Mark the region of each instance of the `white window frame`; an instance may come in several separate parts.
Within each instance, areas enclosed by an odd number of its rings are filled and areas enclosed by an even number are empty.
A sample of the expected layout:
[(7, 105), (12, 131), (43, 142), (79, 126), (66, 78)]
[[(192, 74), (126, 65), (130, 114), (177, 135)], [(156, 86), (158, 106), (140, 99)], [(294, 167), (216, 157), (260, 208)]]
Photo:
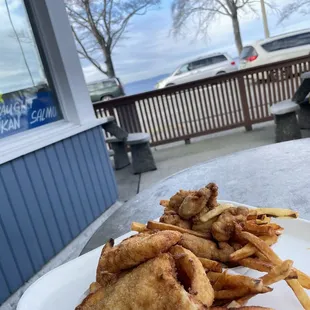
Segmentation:
[(100, 125), (104, 122), (104, 119), (97, 119), (95, 115), (81, 67), (74, 40), (63, 0), (24, 0), (26, 6), (29, 11), (33, 30), (37, 33), (40, 47), (44, 55), (42, 60), (46, 62), (56, 93), (64, 119), (59, 121), (29, 130), (0, 139), (0, 164), (34, 151), (84, 131)]

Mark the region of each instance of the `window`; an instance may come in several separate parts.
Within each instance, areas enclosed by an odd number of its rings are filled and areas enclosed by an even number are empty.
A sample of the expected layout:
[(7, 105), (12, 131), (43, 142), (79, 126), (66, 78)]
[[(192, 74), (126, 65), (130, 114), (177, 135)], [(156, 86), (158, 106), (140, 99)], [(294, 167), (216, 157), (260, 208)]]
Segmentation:
[(276, 40), (263, 44), (262, 46), (267, 52), (271, 52), (290, 48), (306, 45), (310, 44), (310, 32), (306, 32), (308, 33), (304, 33)]
[(189, 66), (190, 68), (190, 70), (194, 70), (199, 68), (204, 67), (210, 64), (208, 58), (203, 58), (205, 59), (200, 59), (191, 63)]
[(257, 53), (254, 47), (252, 46), (245, 46), (242, 51), (240, 57), (241, 60), (245, 60), (250, 57), (253, 56), (257, 56)]
[(179, 75), (185, 73), (189, 71), (189, 66), (190, 65), (186, 64), (182, 66), (176, 71), (175, 75)]
[(209, 60), (212, 65), (226, 61), (227, 61), (227, 58), (223, 55), (219, 55), (217, 56), (211, 57)]
[(109, 81), (105, 81), (101, 84), (103, 84), (103, 88), (108, 88), (117, 86), (116, 81), (114, 80), (107, 80)]
[(54, 92), (50, 84), (47, 79), (41, 60), (30, 24), (23, 0), (6, 0), (0, 2), (0, 7), (2, 26), (0, 30), (2, 41), (0, 49), (0, 138), (1, 138), (37, 127), (62, 119), (62, 114), (60, 109)]

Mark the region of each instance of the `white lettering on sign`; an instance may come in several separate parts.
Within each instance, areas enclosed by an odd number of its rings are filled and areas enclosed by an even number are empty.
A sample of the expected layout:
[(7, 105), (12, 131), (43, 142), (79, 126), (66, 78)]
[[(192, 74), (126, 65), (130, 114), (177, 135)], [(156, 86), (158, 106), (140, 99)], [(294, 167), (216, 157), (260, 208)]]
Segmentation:
[(8, 131), (20, 129), (21, 125), (20, 122), (20, 116), (16, 116), (16, 117), (8, 119), (2, 120), (0, 120), (0, 133), (3, 134), (4, 132), (8, 132)]
[(0, 108), (0, 115), (9, 115), (13, 116), (13, 106), (11, 105), (2, 105)]
[(43, 122), (47, 119), (49, 118), (53, 118), (57, 116), (57, 112), (56, 107), (47, 107), (47, 108), (36, 110), (38, 111), (33, 111), (31, 115), (31, 120), (30, 124), (33, 124), (39, 122)]

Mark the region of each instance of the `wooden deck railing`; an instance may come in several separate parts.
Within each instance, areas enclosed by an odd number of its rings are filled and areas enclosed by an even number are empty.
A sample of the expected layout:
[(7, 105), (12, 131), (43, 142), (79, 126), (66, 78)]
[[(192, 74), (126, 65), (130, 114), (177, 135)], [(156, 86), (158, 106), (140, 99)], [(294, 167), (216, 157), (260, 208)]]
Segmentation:
[(291, 98), (298, 87), (300, 82), (300, 74), (310, 70), (310, 55), (297, 58), (217, 76), (180, 85), (130, 96), (126, 96), (109, 101), (94, 104), (94, 109), (98, 118), (110, 115), (114, 116), (119, 125), (129, 132), (150, 132), (152, 145), (158, 145), (181, 140), (187, 140), (194, 137), (243, 126), (250, 131), (253, 124), (273, 119), (268, 110), (270, 105), (279, 101)]

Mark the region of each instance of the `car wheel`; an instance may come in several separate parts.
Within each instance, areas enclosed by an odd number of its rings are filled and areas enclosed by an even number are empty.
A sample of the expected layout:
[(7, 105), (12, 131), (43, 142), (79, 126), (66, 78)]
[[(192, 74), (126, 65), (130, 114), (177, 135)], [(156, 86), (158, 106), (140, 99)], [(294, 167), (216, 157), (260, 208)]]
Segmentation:
[(105, 96), (104, 96), (100, 99), (103, 101), (108, 101), (112, 99), (113, 99), (113, 97), (109, 95)]
[(166, 87), (176, 86), (174, 85), (176, 84), (171, 83), (169, 84), (167, 84)]
[(217, 73), (215, 74), (217, 75), (221, 75), (227, 73), (225, 71), (221, 71)]

